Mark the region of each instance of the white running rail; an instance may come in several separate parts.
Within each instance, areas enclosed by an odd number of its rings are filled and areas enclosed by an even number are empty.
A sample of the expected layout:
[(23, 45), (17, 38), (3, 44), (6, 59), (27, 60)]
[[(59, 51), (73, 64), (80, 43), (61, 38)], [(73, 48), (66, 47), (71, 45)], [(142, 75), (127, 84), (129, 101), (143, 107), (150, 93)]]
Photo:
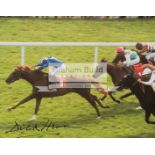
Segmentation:
[[(94, 54), (94, 62), (96, 65), (98, 58), (98, 47), (111, 46), (135, 46), (136, 42), (0, 42), (0, 46), (20, 46), (21, 48), (21, 64), (24, 64), (25, 60), (25, 47), (30, 46), (59, 46), (64, 47), (62, 46), (66, 47), (64, 46), (72, 47), (70, 46), (75, 47), (80, 47), (84, 46), (95, 47)], [(155, 42), (149, 42), (147, 43), (151, 43), (150, 44), (155, 46)]]

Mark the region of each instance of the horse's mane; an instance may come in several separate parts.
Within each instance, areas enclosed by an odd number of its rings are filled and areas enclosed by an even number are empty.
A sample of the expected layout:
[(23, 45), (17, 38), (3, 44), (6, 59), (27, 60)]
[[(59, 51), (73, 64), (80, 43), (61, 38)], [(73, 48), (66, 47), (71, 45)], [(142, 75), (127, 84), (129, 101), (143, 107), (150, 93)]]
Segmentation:
[(18, 65), (16, 68), (19, 70), (27, 72), (33, 71), (36, 72), (43, 74), (48, 74), (44, 72), (43, 71), (34, 69), (31, 67), (25, 64), (21, 64), (23, 65)]
[(28, 71), (26, 72), (33, 70), (27, 65), (18, 65), (16, 68), (19, 70), (24, 71)]
[(100, 62), (102, 63), (106, 63), (112, 66), (116, 66), (117, 68), (121, 68), (123, 67), (119, 64), (116, 64), (108, 62), (105, 58), (102, 58)]

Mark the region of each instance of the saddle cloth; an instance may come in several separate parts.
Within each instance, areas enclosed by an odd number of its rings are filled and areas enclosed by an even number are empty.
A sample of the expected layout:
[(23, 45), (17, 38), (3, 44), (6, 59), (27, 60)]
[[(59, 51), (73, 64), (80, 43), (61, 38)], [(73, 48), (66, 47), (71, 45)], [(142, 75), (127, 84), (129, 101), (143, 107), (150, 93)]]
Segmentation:
[(139, 64), (136, 64), (132, 67), (134, 67), (134, 71), (136, 75), (141, 76), (143, 72), (142, 63), (137, 63)]

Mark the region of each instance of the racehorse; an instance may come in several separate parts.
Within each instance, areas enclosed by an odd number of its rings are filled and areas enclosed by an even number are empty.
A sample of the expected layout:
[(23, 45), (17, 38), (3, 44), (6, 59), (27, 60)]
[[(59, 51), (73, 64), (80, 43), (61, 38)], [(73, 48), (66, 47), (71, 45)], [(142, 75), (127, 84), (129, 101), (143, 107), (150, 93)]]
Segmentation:
[[(117, 64), (119, 64), (120, 60), (122, 62), (126, 60), (125, 55), (125, 53), (123, 52), (119, 53), (117, 53), (117, 54), (113, 60), (112, 63)], [(137, 52), (139, 56), (140, 59), (140, 63), (145, 64), (149, 63), (145, 56), (146, 55), (143, 55)], [(128, 93), (120, 97), (120, 99), (123, 99), (129, 96), (133, 95), (133, 93), (131, 92)]]
[[(113, 82), (115, 86), (119, 84), (117, 83), (121, 82), (119, 81), (124, 78), (124, 76), (128, 74), (133, 72), (133, 71), (132, 67), (128, 67), (128, 68), (124, 66), (122, 66), (118, 64), (109, 63), (108, 64), (105, 59), (102, 59), (100, 64), (96, 67), (96, 70), (93, 76), (95, 77), (93, 78), (96, 78), (100, 76), (103, 72), (101, 71), (103, 71), (102, 66), (103, 68), (103, 63), (107, 63), (107, 68), (107, 73), (111, 76), (112, 80), (112, 82)], [(109, 95), (112, 99), (114, 102), (119, 103), (120, 103), (120, 101), (115, 99), (112, 95), (113, 91), (109, 91)], [(107, 96), (104, 96), (100, 99), (103, 101)]]
[[(6, 80), (6, 84), (10, 84), (20, 79), (26, 80), (32, 87), (32, 92), (26, 97), (17, 104), (14, 106), (8, 108), (9, 112), (10, 111), (17, 108), (19, 106), (33, 99), (36, 99), (36, 104), (35, 108), (34, 113), (31, 120), (35, 120), (38, 113), (42, 98), (45, 97), (53, 97), (62, 96), (69, 93), (73, 92), (78, 94), (82, 97), (86, 99), (92, 106), (96, 111), (98, 117), (100, 117), (100, 113), (96, 104), (97, 102), (99, 106), (103, 108), (108, 108), (108, 105), (105, 105), (101, 103), (95, 95), (91, 94), (90, 89), (91, 88), (59, 88), (47, 92), (40, 92), (37, 87), (37, 86), (41, 86), (48, 87), (49, 82), (48, 81), (48, 73), (47, 73), (40, 71), (31, 69), (29, 66), (25, 65), (19, 65), (12, 71)], [(105, 90), (100, 87), (101, 88), (103, 93), (107, 94)], [(93, 81), (92, 83), (94, 84), (94, 83), (99, 85), (99, 83)], [(65, 81), (66, 81), (67, 84), (67, 78)], [(77, 79), (75, 78), (75, 80), (79, 80)]]
[[(128, 74), (130, 75), (126, 75), (119, 83), (120, 86), (124, 88), (130, 88), (130, 89), (132, 92), (137, 98), (138, 99), (141, 106), (144, 109), (145, 113), (145, 121), (149, 124), (155, 124), (155, 121), (149, 120), (149, 119), (151, 115), (151, 114), (155, 116), (155, 93), (151, 87), (146, 85), (144, 85), (140, 83), (138, 82), (136, 76), (135, 78), (134, 74)], [(142, 85), (144, 86), (142, 88), (141, 84)]]

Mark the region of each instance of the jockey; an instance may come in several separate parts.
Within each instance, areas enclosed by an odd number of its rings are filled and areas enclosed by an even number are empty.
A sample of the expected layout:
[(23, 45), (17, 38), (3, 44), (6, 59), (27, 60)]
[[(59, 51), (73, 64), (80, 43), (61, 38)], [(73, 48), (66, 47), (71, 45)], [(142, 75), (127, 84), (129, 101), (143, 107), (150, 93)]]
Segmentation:
[(61, 61), (53, 57), (49, 56), (50, 57), (45, 57), (41, 59), (40, 63), (35, 66), (35, 69), (41, 70), (46, 68), (50, 66), (53, 66), (54, 68), (54, 70), (53, 75), (54, 75), (61, 71), (61, 69), (64, 69), (65, 67), (64, 62)]
[(130, 50), (131, 49), (127, 49), (121, 48), (123, 49), (119, 51), (124, 52), (126, 60), (126, 61), (123, 62), (124, 65), (128, 67), (131, 66), (132, 66), (139, 63), (140, 61), (140, 59), (137, 53), (137, 52)]
[(125, 61), (122, 63), (126, 66), (131, 66), (139, 63), (140, 61), (140, 59), (137, 53), (137, 52), (131, 50), (123, 47), (118, 47), (117, 49), (116, 47), (116, 52), (117, 54), (122, 53), (124, 53), (126, 61)]
[(155, 59), (155, 47), (150, 45), (151, 44), (145, 43), (137, 43), (136, 45), (136, 49), (138, 49), (140, 53), (142, 53), (146, 52), (147, 53), (146, 58), (148, 60), (153, 59), (151, 58)]
[[(49, 56), (50, 57), (45, 57), (41, 59), (40, 63), (35, 66), (35, 69), (40, 70), (44, 69), (51, 66), (53, 67), (51, 68), (49, 68), (49, 82), (56, 82), (56, 78), (58, 74), (59, 73), (65, 70), (65, 66), (64, 62), (61, 61), (53, 57)], [(51, 70), (52, 69), (52, 72)]]
[(142, 75), (146, 75), (151, 74), (151, 76), (150, 80), (146, 82), (141, 80), (142, 79), (138, 79), (138, 82), (142, 83), (142, 84), (151, 86), (154, 92), (155, 90), (155, 66), (148, 64), (144, 64), (146, 65), (143, 65), (144, 70)]

